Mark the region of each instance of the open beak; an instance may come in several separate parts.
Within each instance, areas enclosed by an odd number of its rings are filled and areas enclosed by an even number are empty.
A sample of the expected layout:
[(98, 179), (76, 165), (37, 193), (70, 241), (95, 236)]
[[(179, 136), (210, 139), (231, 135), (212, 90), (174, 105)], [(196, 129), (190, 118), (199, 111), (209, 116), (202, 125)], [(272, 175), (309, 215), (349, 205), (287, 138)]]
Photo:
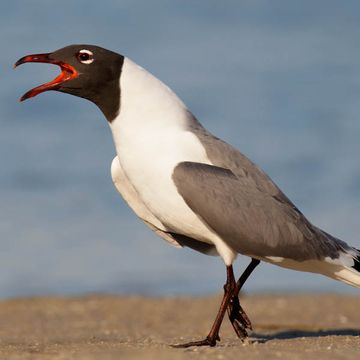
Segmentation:
[(23, 95), (19, 100), (22, 101), (35, 96), (45, 91), (52, 90), (57, 90), (61, 85), (61, 84), (74, 78), (78, 76), (77, 70), (72, 66), (68, 64), (61, 61), (57, 60), (51, 58), (51, 53), (47, 53), (43, 54), (37, 54), (29, 55), (25, 56), (20, 59), (14, 64), (14, 68), (22, 64), (30, 62), (37, 62), (54, 64), (59, 66), (62, 72), (53, 80), (49, 82), (36, 87), (30, 90)]

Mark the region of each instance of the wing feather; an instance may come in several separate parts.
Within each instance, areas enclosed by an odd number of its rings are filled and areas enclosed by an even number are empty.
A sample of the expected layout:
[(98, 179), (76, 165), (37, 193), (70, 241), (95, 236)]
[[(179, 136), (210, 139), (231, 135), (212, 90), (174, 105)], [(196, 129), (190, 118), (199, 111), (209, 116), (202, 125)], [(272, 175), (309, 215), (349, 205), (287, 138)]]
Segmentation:
[(258, 187), (255, 182), (247, 178), (247, 174), (243, 171), (243, 176), (236, 176), (231, 170), (211, 165), (192, 162), (183, 162), (178, 164), (174, 170), (173, 178), (179, 193), (190, 208), (232, 248), (242, 254), (262, 257), (273, 256), (288, 258), (299, 261), (322, 258), (326, 256), (338, 257), (338, 250), (342, 248), (343, 243), (327, 236), (324, 232), (312, 225), (294, 205), (284, 196), (278, 196)]

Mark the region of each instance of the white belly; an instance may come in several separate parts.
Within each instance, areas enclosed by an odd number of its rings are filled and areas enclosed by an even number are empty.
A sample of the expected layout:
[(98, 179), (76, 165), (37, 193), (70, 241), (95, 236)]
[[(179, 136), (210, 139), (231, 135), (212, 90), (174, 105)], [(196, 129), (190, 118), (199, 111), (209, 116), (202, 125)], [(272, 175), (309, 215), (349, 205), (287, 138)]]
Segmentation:
[(230, 266), (237, 254), (215, 233), (204, 224), (199, 218), (187, 205), (178, 192), (172, 178), (173, 171), (177, 164), (183, 161), (190, 161), (211, 164), (200, 142), (191, 132), (183, 131), (176, 132), (176, 136), (165, 131), (158, 135), (158, 140), (154, 145), (154, 139), (148, 136), (146, 131), (144, 136), (138, 133), (133, 142), (134, 136), (126, 136), (127, 132), (124, 128), (117, 146), (118, 157), (122, 168), (141, 199), (157, 220), (156, 226), (163, 225), (162, 230), (178, 233), (214, 245), (226, 264)]
[[(196, 145), (194, 135), (188, 132), (183, 132), (177, 139), (169, 138), (169, 134), (161, 134), (159, 141), (155, 144), (150, 144), (144, 139), (137, 138), (136, 145), (131, 141), (122, 141), (120, 146), (117, 150), (120, 163), (130, 181), (136, 189), (145, 204), (168, 230), (186, 235), (210, 243), (209, 235), (209, 231), (205, 226), (186, 204), (183, 199), (179, 194), (172, 179), (173, 170), (179, 162), (186, 161), (192, 161), (210, 163), (201, 147)], [(184, 148), (184, 144), (190, 145), (188, 149)]]
[(231, 264), (236, 255), (217, 234), (210, 230), (186, 204), (178, 192), (172, 178), (174, 169), (180, 162), (189, 161), (211, 164), (202, 145), (196, 136), (192, 132), (185, 130), (189, 113), (184, 105), (173, 92), (160, 81), (125, 57), (120, 80), (121, 96), (120, 114), (110, 124), (121, 168), (146, 207), (163, 226), (162, 230), (178, 233), (214, 245), (227, 265)]
[(112, 179), (114, 184), (116, 188), (123, 198), (128, 204), (139, 218), (143, 220), (147, 225), (161, 237), (172, 245), (176, 247), (181, 247), (181, 245), (172, 237), (165, 232), (158, 230), (164, 228), (163, 224), (157, 219), (145, 205), (141, 199), (133, 186), (129, 181), (122, 168), (119, 161), (117, 156), (112, 160), (111, 171)]

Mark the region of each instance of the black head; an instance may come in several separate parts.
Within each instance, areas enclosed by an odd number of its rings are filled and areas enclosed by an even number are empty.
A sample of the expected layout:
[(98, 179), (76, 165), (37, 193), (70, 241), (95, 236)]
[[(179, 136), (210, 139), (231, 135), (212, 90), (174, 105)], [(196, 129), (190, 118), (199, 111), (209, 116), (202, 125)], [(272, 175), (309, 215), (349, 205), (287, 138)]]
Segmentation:
[(14, 67), (27, 62), (39, 62), (55, 64), (61, 68), (61, 74), (53, 80), (45, 84), (39, 86), (29, 91), (22, 96), (20, 100), (22, 101), (35, 96), (42, 92), (49, 90), (54, 90), (64, 92), (90, 100), (98, 106), (110, 122), (116, 117), (119, 110), (120, 104), (120, 86), (119, 81), (124, 58), (123, 56), (116, 53), (94, 45), (71, 45), (50, 53), (29, 55), (22, 58), (15, 63)]

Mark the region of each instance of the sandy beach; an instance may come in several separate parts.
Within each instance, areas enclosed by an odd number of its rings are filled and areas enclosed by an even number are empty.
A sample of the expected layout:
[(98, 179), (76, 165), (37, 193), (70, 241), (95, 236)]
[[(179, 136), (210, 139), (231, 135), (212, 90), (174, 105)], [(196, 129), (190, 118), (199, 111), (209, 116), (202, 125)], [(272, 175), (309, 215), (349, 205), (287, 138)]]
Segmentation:
[(98, 295), (65, 298), (57, 297), (46, 297), (6, 300), (0, 301), (0, 359), (176, 359), (233, 359), (237, 358), (256, 359), (326, 359), (358, 359), (360, 352), (360, 296), (320, 295), (261, 295), (243, 296), (242, 303), (253, 323), (254, 330), (249, 341), (244, 344), (237, 339), (227, 319), (225, 319), (221, 332), (221, 341), (216, 348), (198, 348), (180, 349), (170, 348), (170, 344), (202, 338), (208, 333), (222, 295), (192, 298), (156, 298)]

